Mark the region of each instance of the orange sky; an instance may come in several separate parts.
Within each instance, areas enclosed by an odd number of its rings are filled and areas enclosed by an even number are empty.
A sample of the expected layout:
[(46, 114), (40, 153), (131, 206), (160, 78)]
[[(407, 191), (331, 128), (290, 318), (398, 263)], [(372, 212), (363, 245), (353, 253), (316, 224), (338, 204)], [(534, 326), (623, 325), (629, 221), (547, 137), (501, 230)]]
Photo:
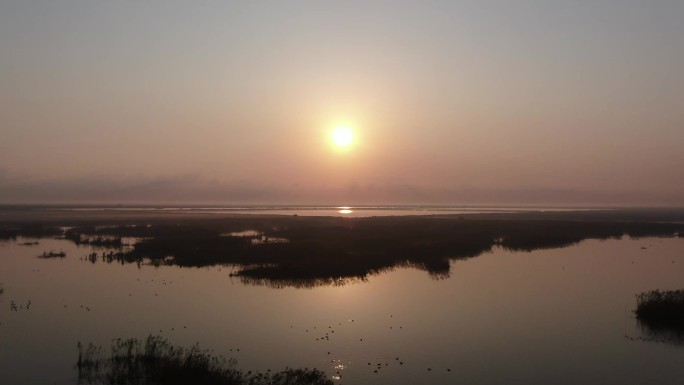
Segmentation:
[[(514, 203), (684, 205), (684, 117), (682, 106), (684, 98), (684, 4), (673, 2), (608, 1), (595, 3), (503, 2), (204, 2), (199, 5), (180, 1), (114, 2), (65, 1), (61, 2), (2, 2), (0, 14), (0, 202), (143, 201), (289, 203)], [(355, 143), (346, 151), (337, 151), (330, 145), (330, 130), (343, 122), (355, 131)]]

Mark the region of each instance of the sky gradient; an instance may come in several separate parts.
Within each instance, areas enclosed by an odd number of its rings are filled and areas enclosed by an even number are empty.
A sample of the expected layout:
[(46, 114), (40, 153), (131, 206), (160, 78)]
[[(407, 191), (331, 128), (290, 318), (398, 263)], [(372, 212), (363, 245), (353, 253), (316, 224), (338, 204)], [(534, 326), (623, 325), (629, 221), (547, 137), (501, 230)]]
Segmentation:
[[(252, 203), (371, 204), (385, 203), (645, 205), (684, 206), (684, 1), (420, 1), (341, 1), (235, 2), (213, 1), (1, 1), (0, 9), (0, 203)], [(343, 123), (354, 129), (356, 142), (345, 151), (332, 147), (329, 130)]]

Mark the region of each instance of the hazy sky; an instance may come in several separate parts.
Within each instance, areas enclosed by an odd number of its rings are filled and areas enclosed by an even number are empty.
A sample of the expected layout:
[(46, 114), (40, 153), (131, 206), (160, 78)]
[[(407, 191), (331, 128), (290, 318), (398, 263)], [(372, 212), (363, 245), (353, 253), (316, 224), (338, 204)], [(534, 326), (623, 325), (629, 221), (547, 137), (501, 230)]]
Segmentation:
[[(680, 1), (230, 1), (0, 1), (0, 202), (93, 202), (338, 203), (539, 203), (684, 205), (684, 2)], [(355, 131), (356, 142), (343, 152), (330, 145), (330, 129), (345, 123)]]

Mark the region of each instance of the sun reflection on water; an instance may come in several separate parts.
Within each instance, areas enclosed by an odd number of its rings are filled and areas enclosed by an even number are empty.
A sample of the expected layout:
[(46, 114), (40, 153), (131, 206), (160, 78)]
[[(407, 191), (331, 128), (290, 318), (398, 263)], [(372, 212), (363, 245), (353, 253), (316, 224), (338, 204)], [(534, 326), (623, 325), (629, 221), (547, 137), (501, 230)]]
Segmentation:
[(341, 206), (343, 207), (338, 207), (338, 213), (343, 214), (349, 214), (353, 213), (353, 210), (351, 210), (351, 207), (345, 206)]

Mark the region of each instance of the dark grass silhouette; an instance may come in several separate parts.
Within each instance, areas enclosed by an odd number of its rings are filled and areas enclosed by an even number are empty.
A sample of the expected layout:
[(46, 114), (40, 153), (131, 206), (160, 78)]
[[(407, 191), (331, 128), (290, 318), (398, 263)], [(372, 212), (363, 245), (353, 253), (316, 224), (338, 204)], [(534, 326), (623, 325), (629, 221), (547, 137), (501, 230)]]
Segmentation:
[[(152, 226), (148, 227), (114, 227), (98, 230), (109, 235), (146, 237), (130, 251), (102, 253), (102, 260), (135, 263), (171, 264), (185, 267), (224, 264), (233, 264), (239, 267), (234, 274), (249, 283), (304, 286), (311, 284), (328, 284), (349, 278), (361, 278), (398, 267), (412, 267), (426, 271), (436, 278), (448, 277), (451, 259), (474, 257), (497, 246), (516, 251), (530, 251), (534, 249), (569, 246), (587, 238), (600, 239), (619, 238), (626, 234), (634, 237), (672, 235), (684, 225), (656, 223), (622, 223), (555, 221), (462, 220), (453, 218), (391, 218), (325, 219), (301, 218), (249, 219), (239, 229), (260, 229), (266, 236), (288, 239), (288, 243), (252, 243), (252, 237), (220, 236), (226, 231), (215, 223), (200, 223)], [(88, 230), (76, 228), (74, 232)]]
[(189, 349), (172, 345), (164, 338), (157, 336), (150, 336), (143, 340), (136, 339), (118, 340), (113, 342), (109, 354), (105, 354), (102, 348), (90, 344), (85, 350), (79, 342), (77, 365), (79, 384), (125, 385), (184, 385), (189, 384), (240, 385), (333, 385), (332, 381), (327, 379), (324, 373), (315, 369), (287, 369), (274, 373), (245, 373), (236, 368), (236, 360), (213, 355), (195, 345)]
[[(51, 234), (56, 225), (74, 227), (60, 235), (78, 244), (92, 242), (91, 246), (108, 247), (106, 251), (89, 255), (86, 260), (95, 261), (195, 267), (226, 264), (236, 266), (233, 274), (246, 283), (279, 287), (292, 286), (305, 287), (343, 283), (348, 280), (364, 279), (368, 276), (400, 267), (411, 267), (426, 271), (434, 278), (449, 277), (451, 259), (473, 257), (500, 247), (516, 251), (531, 251), (536, 249), (571, 246), (585, 239), (606, 239), (623, 237), (671, 236), (684, 234), (684, 223), (664, 222), (653, 213), (630, 221), (616, 213), (571, 213), (556, 213), (547, 220), (542, 213), (495, 217), (474, 215), (470, 216), (382, 217), (359, 218), (262, 216), (185, 218), (175, 217), (123, 221), (121, 217), (110, 220), (100, 218), (48, 223), (4, 225), (6, 231), (23, 235), (22, 231)], [(143, 239), (131, 248), (122, 248), (121, 237), (135, 237)], [(254, 230), (260, 235), (243, 237), (227, 235), (234, 231)], [(254, 242), (262, 237), (286, 239), (287, 242)]]
[(679, 329), (684, 331), (684, 290), (664, 291), (655, 290), (647, 292), (641, 293), (637, 295), (637, 307), (635, 311), (637, 319), (653, 328), (660, 329)]
[(26, 224), (12, 225), (0, 224), (0, 239), (14, 239), (19, 236), (32, 237), (54, 237), (63, 235), (63, 230), (56, 226), (39, 223), (28, 223)]
[(62, 251), (57, 252), (53, 251), (49, 251), (51, 252), (43, 252), (40, 256), (39, 254), (38, 258), (46, 259), (55, 258), (64, 258), (66, 257), (66, 253)]
[(684, 290), (664, 291), (655, 290), (644, 292), (637, 295), (637, 309), (634, 311), (639, 325), (644, 335), (640, 340), (647, 341), (662, 342), (677, 345), (684, 345)]

